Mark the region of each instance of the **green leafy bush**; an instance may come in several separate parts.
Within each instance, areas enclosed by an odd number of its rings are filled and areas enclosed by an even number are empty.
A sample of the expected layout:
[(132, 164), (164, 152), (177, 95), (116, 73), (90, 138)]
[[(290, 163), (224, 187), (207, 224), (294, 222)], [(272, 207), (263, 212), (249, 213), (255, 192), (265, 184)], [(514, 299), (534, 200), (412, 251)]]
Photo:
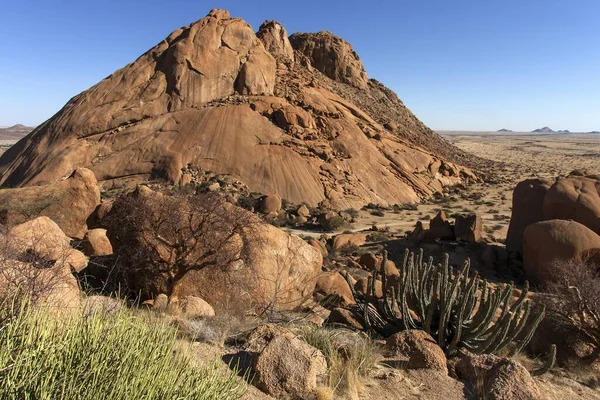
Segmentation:
[(124, 309), (109, 315), (101, 312), (85, 317), (53, 317), (44, 312), (32, 310), (26, 301), (16, 301), (12, 304), (4, 303), (0, 320), (0, 399), (75, 399), (79, 400), (96, 399), (119, 400), (136, 399), (234, 399), (241, 396), (242, 388), (235, 377), (235, 371), (226, 371), (215, 363), (201, 368), (194, 367), (191, 357), (185, 350), (185, 346), (177, 344), (175, 331), (163, 322), (153, 320), (143, 313), (137, 313)]

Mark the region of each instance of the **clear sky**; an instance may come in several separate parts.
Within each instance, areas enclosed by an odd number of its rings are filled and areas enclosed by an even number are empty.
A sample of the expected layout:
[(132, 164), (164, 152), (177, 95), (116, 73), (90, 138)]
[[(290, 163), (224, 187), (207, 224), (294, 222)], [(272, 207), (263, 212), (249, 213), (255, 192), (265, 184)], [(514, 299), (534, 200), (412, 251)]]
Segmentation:
[(303, 0), (299, 1), (273, 0), (0, 0), (0, 126), (18, 123), (36, 125), (53, 115), (72, 97), (136, 58), (177, 28), (205, 16), (211, 8), (223, 8), (244, 19), (257, 29), (265, 19), (277, 19), (290, 33), (329, 30), (350, 42), (361, 58), (369, 75), (390, 87), (421, 120), (434, 129), (495, 130), (502, 128), (527, 131), (544, 126), (575, 131), (600, 130), (600, 0), (387, 0), (373, 1)]

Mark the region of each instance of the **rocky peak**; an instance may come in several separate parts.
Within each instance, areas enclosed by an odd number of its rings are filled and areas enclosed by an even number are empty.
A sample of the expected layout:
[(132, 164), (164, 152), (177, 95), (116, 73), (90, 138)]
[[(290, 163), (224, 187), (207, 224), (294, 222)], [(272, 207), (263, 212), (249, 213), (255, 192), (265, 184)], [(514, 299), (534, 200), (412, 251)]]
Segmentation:
[(358, 88), (366, 89), (368, 86), (368, 77), (363, 65), (357, 54), (349, 43), (327, 31), (322, 31), (318, 33), (296, 33), (289, 37), (290, 42), (293, 48), (308, 58), (312, 66), (328, 77), (338, 82), (349, 84)]
[(230, 14), (227, 10), (217, 9), (212, 9), (207, 15), (207, 17), (213, 17), (217, 19), (231, 19)]
[(266, 20), (260, 27), (257, 36), (262, 42), (267, 50), (274, 56), (281, 56), (294, 61), (294, 51), (289, 41), (287, 32), (283, 26), (279, 22)]

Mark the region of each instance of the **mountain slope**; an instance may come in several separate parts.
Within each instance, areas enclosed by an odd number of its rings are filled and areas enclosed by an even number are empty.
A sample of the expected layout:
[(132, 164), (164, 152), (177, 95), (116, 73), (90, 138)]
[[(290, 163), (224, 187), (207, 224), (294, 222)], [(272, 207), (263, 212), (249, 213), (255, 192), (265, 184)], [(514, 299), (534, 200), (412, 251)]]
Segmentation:
[(337, 208), (361, 206), (370, 202), (383, 204), (414, 202), (466, 177), (476, 179), (471, 171), (456, 164), (469, 161), (466, 156), (420, 122), (390, 90), (368, 77), (358, 57), (349, 44), (327, 32), (292, 35), (290, 42), (283, 27), (274, 21), (264, 23), (257, 35), (248, 24), (222, 10), (212, 10), (207, 17), (178, 30), (138, 59), (74, 98), (60, 111), (0, 157), (0, 184), (4, 187), (34, 185), (60, 180), (78, 166), (89, 167), (104, 186), (127, 179), (164, 178), (175, 183), (181, 181), (181, 169), (190, 164), (219, 173), (231, 174), (255, 191), (278, 194), (294, 203), (323, 204)]

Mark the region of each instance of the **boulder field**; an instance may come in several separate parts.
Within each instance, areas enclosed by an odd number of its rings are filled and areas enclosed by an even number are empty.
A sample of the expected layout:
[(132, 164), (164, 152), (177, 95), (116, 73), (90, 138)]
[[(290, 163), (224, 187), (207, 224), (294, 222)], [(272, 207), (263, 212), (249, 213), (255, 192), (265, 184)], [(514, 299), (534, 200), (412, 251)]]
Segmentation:
[(45, 185), (69, 177), (78, 166), (90, 169), (103, 189), (125, 182), (162, 178), (173, 183), (184, 183), (182, 168), (192, 165), (221, 174), (230, 174), (248, 185), (252, 191), (277, 195), (294, 203), (319, 204), (340, 209), (373, 203), (384, 204), (415, 202), (463, 179), (478, 179), (466, 165), (470, 158), (420, 122), (389, 89), (369, 78), (358, 56), (346, 41), (328, 32), (294, 34), (289, 38), (284, 28), (274, 20), (265, 22), (257, 33), (242, 19), (230, 17), (228, 11), (212, 10), (206, 17), (179, 29), (134, 61), (72, 99), (56, 114), (11, 148), (0, 157), (0, 184), (3, 188)]

